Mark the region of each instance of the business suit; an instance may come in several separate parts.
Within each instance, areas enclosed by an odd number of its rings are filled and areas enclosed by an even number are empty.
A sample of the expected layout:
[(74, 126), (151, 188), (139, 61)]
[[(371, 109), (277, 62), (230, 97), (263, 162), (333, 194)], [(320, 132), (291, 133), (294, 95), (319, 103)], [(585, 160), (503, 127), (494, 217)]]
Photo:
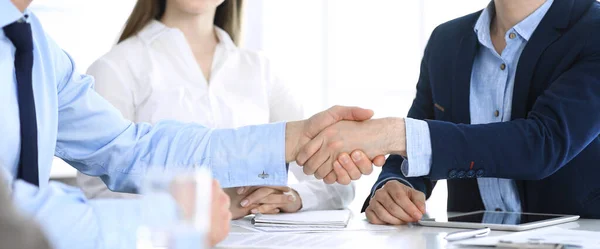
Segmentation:
[[(600, 174), (600, 59), (600, 35), (596, 32), (600, 27), (600, 4), (592, 0), (556, 0), (537, 28), (521, 54), (516, 72), (510, 122), (479, 125), (470, 125), (469, 107), (469, 89), (472, 66), (479, 44), (473, 28), (480, 12), (456, 19), (437, 27), (432, 34), (422, 62), (416, 97), (407, 117), (426, 120), (431, 134), (432, 158), (431, 169), (428, 176), (405, 179), (429, 197), (437, 179), (448, 179), (448, 211), (471, 211), (484, 209), (476, 178), (481, 177), (492, 177), (516, 179), (523, 211), (579, 214), (585, 217), (600, 218), (600, 182), (596, 179)], [(390, 178), (404, 177), (400, 167), (404, 159), (399, 156), (391, 156), (386, 163), (376, 185)], [(368, 198), (363, 210), (368, 204)]]

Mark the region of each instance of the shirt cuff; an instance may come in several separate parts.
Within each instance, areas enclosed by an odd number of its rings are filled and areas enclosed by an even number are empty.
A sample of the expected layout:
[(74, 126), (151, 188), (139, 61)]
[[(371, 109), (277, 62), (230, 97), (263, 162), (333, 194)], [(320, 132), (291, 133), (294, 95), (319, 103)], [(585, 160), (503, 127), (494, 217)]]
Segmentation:
[(413, 185), (405, 179), (404, 179), (400, 177), (389, 177), (384, 179), (379, 182), (374, 186), (370, 196), (371, 200), (372, 199), (376, 191), (381, 188), (384, 184), (392, 180), (396, 180), (414, 189)]
[(210, 138), (210, 168), (214, 177), (219, 180), (222, 187), (225, 188), (245, 186), (286, 186), (288, 178), (285, 157), (285, 135), (286, 123), (276, 123), (243, 127), (235, 129), (214, 129)]
[(402, 173), (407, 177), (416, 177), (428, 175), (430, 171), (432, 163), (432, 148), (429, 128), (427, 123), (425, 121), (408, 118), (405, 118), (407, 151), (408, 160), (404, 160), (401, 167)]

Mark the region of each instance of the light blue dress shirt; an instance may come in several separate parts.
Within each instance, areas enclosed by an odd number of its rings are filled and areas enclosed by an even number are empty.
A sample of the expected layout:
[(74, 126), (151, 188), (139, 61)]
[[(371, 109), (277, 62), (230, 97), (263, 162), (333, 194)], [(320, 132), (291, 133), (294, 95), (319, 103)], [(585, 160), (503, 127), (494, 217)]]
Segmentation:
[[(0, 174), (12, 185), (14, 202), (23, 212), (33, 216), (42, 226), (54, 247), (59, 249), (76, 248), (135, 248), (136, 229), (140, 223), (141, 200), (87, 200), (80, 190), (61, 184), (48, 182), (53, 156), (58, 156), (85, 174), (100, 176), (112, 190), (133, 191), (137, 189), (147, 170), (151, 167), (163, 169), (167, 171), (201, 166), (208, 167), (224, 187), (255, 185), (286, 185), (288, 179), (285, 158), (285, 123), (280, 123), (234, 129), (209, 129), (199, 125), (165, 121), (152, 126), (148, 124), (135, 124), (123, 118), (119, 112), (93, 90), (93, 78), (78, 73), (71, 58), (52, 40), (45, 34), (39, 21), (31, 12), (22, 13), (8, 0), (0, 0), (0, 106), (1, 110), (0, 135)], [(14, 62), (15, 47), (2, 31), (3, 27), (25, 17), (32, 27), (34, 46), (33, 87), (37, 113), (39, 160), (39, 188), (15, 178), (20, 153), (29, 153), (20, 151), (20, 130)], [(170, 220), (175, 218), (175, 206), (173, 201), (167, 198), (146, 209), (151, 214), (147, 218)]]
[[(514, 82), (517, 65), (521, 54), (531, 36), (553, 3), (553, 0), (548, 0), (533, 13), (505, 33), (506, 46), (501, 55), (496, 52), (491, 40), (490, 25), (495, 12), (494, 3), (490, 3), (486, 9), (484, 9), (476, 23), (474, 31), (477, 35), (480, 46), (473, 64), (470, 88), (470, 112), (471, 124), (481, 124), (510, 121)], [(407, 177), (415, 177), (428, 175), (431, 167), (432, 157), (432, 152), (429, 128), (425, 121), (406, 118), (407, 153), (408, 159), (402, 163), (402, 172)], [(507, 211), (521, 212), (521, 205), (519, 195), (514, 180), (493, 178), (478, 178), (478, 184), (484, 205), (487, 210), (495, 210), (499, 209)]]

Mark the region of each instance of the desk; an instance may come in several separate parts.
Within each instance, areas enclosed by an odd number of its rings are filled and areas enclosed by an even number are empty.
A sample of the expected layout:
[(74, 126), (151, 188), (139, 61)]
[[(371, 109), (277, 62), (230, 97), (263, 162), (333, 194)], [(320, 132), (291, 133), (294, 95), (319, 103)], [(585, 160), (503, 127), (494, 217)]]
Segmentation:
[[(443, 239), (447, 233), (461, 230), (461, 229), (426, 227), (415, 225), (398, 226), (397, 229), (393, 231), (378, 232), (360, 231), (346, 232), (352, 234), (352, 237), (361, 237), (361, 245), (356, 248), (372, 248), (362, 246), (370, 240), (377, 241), (377, 248), (388, 248), (392, 249), (409, 248), (420, 249), (418, 248), (431, 249), (439, 249), (449, 247), (448, 243)], [(600, 220), (592, 220), (580, 219), (579, 221), (557, 225), (562, 228), (596, 231), (600, 231)], [(243, 228), (232, 226), (231, 232), (242, 232), (246, 233), (251, 231)], [(499, 236), (510, 232), (494, 231), (488, 236)], [(354, 219), (365, 219), (364, 214), (354, 216)], [(216, 247), (218, 248), (227, 249), (226, 247)]]

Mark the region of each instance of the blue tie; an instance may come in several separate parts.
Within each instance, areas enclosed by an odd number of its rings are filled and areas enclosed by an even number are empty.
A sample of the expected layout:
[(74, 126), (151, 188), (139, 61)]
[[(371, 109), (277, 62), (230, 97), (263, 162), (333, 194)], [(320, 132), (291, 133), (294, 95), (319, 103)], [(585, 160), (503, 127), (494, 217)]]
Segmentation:
[(14, 64), (17, 83), (18, 101), (20, 122), (21, 150), (17, 178), (22, 179), (34, 185), (39, 185), (38, 167), (37, 126), (35, 105), (32, 86), (33, 48), (32, 31), (29, 23), (24, 22), (22, 19), (3, 28), (5, 34), (10, 40), (16, 48)]

